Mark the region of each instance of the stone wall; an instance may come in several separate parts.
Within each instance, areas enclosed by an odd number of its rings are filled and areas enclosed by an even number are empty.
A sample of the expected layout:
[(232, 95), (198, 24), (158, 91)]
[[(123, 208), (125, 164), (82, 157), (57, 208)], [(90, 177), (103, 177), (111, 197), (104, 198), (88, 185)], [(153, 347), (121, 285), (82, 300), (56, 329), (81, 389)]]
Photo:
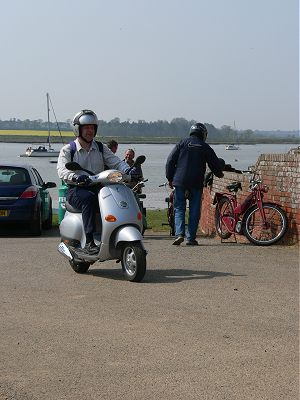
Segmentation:
[[(264, 196), (264, 200), (273, 202), (278, 204), (285, 210), (288, 220), (288, 230), (285, 236), (280, 242), (282, 244), (288, 244), (299, 243), (300, 237), (300, 154), (299, 148), (284, 154), (261, 154), (254, 167), (263, 181), (263, 183), (269, 187), (269, 191)], [(226, 191), (226, 186), (233, 181), (241, 181), (243, 190), (238, 192), (238, 200), (241, 201), (249, 194), (248, 190), (249, 184), (249, 176), (229, 172), (225, 172), (224, 178), (220, 179), (214, 177), (214, 181), (212, 187), (204, 189), (202, 207), (201, 218), (199, 228), (201, 233), (211, 236), (216, 236), (215, 225), (215, 208), (212, 204), (215, 192)], [(242, 242), (247, 241), (242, 235), (236, 235), (237, 241)]]

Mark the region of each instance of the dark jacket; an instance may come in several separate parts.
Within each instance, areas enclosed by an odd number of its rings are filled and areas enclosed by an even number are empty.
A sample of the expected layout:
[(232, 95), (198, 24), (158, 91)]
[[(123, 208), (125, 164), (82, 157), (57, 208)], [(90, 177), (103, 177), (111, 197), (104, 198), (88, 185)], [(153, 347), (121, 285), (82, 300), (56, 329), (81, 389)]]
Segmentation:
[(174, 148), (167, 159), (166, 168), (166, 178), (173, 183), (174, 186), (179, 186), (187, 188), (202, 188), (207, 164), (216, 177), (222, 177), (223, 174), (220, 163), (213, 149), (205, 142), (195, 135), (182, 139)]

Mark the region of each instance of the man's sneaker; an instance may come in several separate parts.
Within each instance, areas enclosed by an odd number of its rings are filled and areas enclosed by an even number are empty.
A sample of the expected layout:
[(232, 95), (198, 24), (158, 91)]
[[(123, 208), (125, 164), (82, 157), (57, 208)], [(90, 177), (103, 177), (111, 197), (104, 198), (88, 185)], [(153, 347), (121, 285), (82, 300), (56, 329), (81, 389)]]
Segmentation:
[(98, 253), (99, 252), (99, 248), (94, 242), (94, 241), (87, 243), (84, 248), (83, 251), (85, 253), (89, 255), (94, 255)]
[(182, 236), (178, 236), (174, 241), (172, 244), (173, 245), (179, 245), (184, 241), (184, 237)]
[(197, 241), (195, 240), (190, 240), (192, 241), (187, 241), (186, 244), (188, 246), (198, 246), (199, 245)]

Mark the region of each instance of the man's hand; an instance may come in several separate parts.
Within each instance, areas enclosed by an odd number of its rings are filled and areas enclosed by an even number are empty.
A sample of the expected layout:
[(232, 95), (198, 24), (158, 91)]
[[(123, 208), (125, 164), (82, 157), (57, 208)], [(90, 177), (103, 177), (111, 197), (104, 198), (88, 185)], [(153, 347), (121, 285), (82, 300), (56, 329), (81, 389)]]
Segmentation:
[(171, 189), (173, 189), (173, 185), (172, 181), (168, 181), (168, 184)]
[(138, 170), (134, 167), (129, 171), (126, 173), (131, 176), (131, 181), (139, 181), (142, 177), (142, 176)]
[(91, 184), (91, 179), (86, 175), (78, 175), (80, 176), (76, 176), (72, 179), (77, 183), (78, 186), (84, 186), (89, 184), (90, 182)]

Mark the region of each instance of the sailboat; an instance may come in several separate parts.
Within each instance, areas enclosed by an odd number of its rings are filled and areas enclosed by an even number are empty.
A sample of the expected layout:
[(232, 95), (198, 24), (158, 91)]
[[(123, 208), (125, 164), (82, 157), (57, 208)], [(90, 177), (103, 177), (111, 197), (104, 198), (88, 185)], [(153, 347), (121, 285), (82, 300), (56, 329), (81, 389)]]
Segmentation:
[[(238, 144), (232, 144), (234, 143), (230, 144), (229, 144), (225, 146), (225, 150), (239, 150), (240, 148)], [(236, 132), (236, 125), (234, 120), (234, 129)], [(238, 141), (238, 137), (237, 135), (237, 139)]]
[(47, 101), (47, 106), (48, 126), (48, 135), (47, 140), (48, 146), (46, 147), (41, 145), (36, 148), (33, 148), (30, 146), (26, 149), (25, 154), (19, 155), (22, 157), (58, 157), (59, 153), (60, 152), (55, 150), (51, 147), (50, 132), (50, 121), (49, 114), (50, 110), (49, 105), (49, 93), (46, 93)]

